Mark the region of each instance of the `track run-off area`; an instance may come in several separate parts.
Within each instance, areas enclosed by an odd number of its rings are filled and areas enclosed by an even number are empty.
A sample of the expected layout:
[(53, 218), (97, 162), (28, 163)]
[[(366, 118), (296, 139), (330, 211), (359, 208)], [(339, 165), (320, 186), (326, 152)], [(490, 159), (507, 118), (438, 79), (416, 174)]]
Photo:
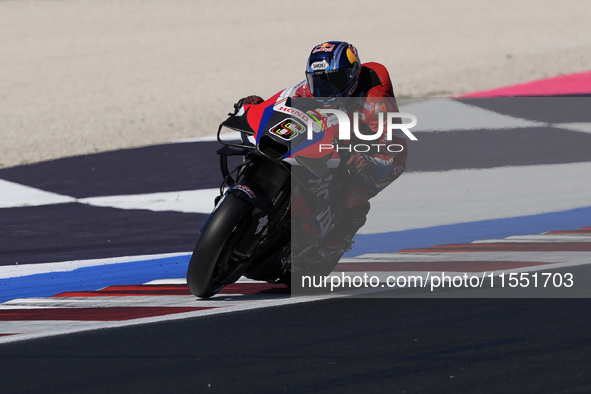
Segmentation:
[[(206, 139), (66, 159), (0, 170), (3, 245), (0, 273), (0, 328), (1, 342), (74, 331), (239, 310), (305, 301), (289, 297), (286, 289), (278, 285), (242, 282), (230, 287), (212, 300), (198, 301), (187, 292), (183, 279), (199, 226), (211, 209), (220, 184), (215, 151), (217, 143)], [(425, 99), (402, 104), (401, 111), (415, 114), (420, 121), (415, 131), (420, 141), (410, 145), (409, 172), (373, 200), (369, 219), (356, 238), (356, 245), (337, 268), (340, 272), (375, 272), (377, 264), (382, 273), (391, 271), (400, 276), (415, 272), (485, 272), (533, 270), (591, 263), (591, 186), (591, 121), (588, 110), (591, 98), (582, 97), (589, 74), (581, 73), (467, 96), (488, 98)], [(521, 94), (529, 97), (494, 97)], [(541, 91), (546, 96), (530, 97)]]
[[(406, 307), (398, 300), (393, 319), (413, 327), (416, 321), (426, 324), (425, 316), (414, 319), (411, 311), (433, 313), (435, 304), (419, 304), (415, 298), (459, 298), (457, 311), (446, 317), (472, 319), (464, 328), (485, 324), (471, 303), (480, 298), (497, 322), (503, 318), (503, 309), (491, 300), (525, 298), (520, 303), (548, 302), (549, 314), (562, 309), (553, 298), (579, 298), (575, 305), (588, 305), (591, 288), (591, 72), (548, 79), (460, 97), (402, 100), (401, 111), (417, 115), (416, 142), (409, 143), (408, 172), (373, 199), (368, 221), (355, 238), (355, 247), (347, 253), (335, 270), (337, 277), (370, 275), (381, 279), (377, 288), (330, 292), (328, 287), (314, 295), (292, 296), (286, 286), (240, 280), (209, 300), (199, 300), (189, 293), (184, 278), (199, 229), (212, 207), (221, 182), (214, 138), (195, 140), (66, 158), (0, 170), (0, 349), (16, 349), (8, 357), (20, 366), (16, 346), (32, 349), (33, 339), (75, 343), (85, 331), (100, 343), (116, 345), (133, 334), (116, 334), (126, 327), (187, 335), (186, 325), (208, 327), (214, 316), (236, 325), (243, 324), (251, 329), (264, 313), (278, 319), (289, 310), (273, 309), (267, 307), (289, 307), (304, 320), (294, 324), (326, 325), (316, 320), (324, 313), (344, 330), (334, 343), (347, 344), (354, 320), (362, 327), (376, 307), (387, 311), (384, 298), (406, 299)], [(448, 357), (473, 349), (506, 348), (494, 358), (530, 343), (520, 333), (498, 341), (489, 337), (484, 343), (470, 339), (445, 349), (422, 348), (413, 353), (408, 346), (390, 358), (403, 364), (410, 353), (424, 361), (426, 374), (433, 357)], [(435, 286), (444, 275), (474, 281), (467, 286)], [(417, 335), (451, 323), (443, 319), (417, 330)], [(404, 285), (383, 286), (388, 277), (405, 278)], [(342, 303), (346, 299), (361, 321), (347, 315)], [(589, 358), (575, 366), (580, 375), (589, 370)], [(265, 350), (282, 342), (276, 337), (261, 345)], [(405, 280), (410, 278), (421, 278), (421, 289)], [(157, 326), (165, 321), (185, 328)], [(386, 328), (383, 315), (375, 330)], [(202, 349), (210, 339), (196, 338)], [(543, 311), (543, 306), (535, 304), (529, 311)], [(534, 325), (543, 317), (528, 318)], [(527, 278), (529, 290), (521, 288)], [(521, 373), (539, 374), (539, 369)], [(211, 334), (216, 328), (202, 328)], [(311, 335), (306, 327), (301, 335)]]

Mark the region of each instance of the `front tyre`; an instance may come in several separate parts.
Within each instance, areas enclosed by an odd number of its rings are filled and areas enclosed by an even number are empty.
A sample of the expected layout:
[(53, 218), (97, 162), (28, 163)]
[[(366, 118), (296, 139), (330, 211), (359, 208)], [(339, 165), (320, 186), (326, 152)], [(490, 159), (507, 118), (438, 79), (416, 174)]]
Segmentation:
[(205, 224), (189, 263), (187, 274), (187, 282), (189, 289), (193, 295), (203, 298), (208, 298), (216, 294), (227, 284), (236, 280), (241, 276), (243, 269), (238, 261), (233, 260), (232, 254), (234, 244), (241, 237), (248, 226), (253, 206), (249, 203), (228, 192), (218, 205)]

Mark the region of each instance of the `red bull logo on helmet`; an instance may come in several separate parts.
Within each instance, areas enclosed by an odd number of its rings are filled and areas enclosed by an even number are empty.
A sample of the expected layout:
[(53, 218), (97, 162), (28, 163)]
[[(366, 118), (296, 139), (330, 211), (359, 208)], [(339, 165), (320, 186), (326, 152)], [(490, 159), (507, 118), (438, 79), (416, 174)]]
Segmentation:
[(324, 43), (317, 46), (313, 49), (312, 53), (323, 52), (332, 52), (334, 49), (335, 45), (330, 43)]

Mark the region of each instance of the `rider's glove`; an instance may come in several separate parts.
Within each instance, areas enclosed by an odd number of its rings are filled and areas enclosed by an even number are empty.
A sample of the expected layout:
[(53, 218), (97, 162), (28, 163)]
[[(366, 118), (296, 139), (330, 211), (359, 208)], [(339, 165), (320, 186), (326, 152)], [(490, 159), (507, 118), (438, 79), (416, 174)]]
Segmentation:
[(245, 105), (249, 105), (262, 103), (264, 101), (261, 97), (254, 95), (250, 95), (239, 100), (234, 104), (235, 114)]
[(347, 162), (347, 167), (351, 173), (363, 176), (374, 176), (376, 172), (377, 168), (377, 164), (375, 159), (371, 155), (364, 153), (356, 153), (351, 156)]

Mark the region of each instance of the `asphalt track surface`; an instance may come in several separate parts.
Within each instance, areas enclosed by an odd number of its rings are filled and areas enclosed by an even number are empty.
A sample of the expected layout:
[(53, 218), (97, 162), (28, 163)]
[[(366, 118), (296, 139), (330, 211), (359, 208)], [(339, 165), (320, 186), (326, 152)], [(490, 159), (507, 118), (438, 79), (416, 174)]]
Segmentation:
[(143, 326), (99, 331), (3, 345), (0, 350), (3, 392), (189, 392), (418, 392), (571, 392), (586, 393), (591, 390), (589, 325), (591, 321), (587, 300), (414, 300), (404, 299), (366, 300), (350, 299), (319, 302), (289, 307), (274, 308)]
[[(469, 292), (457, 291), (453, 299), (413, 298), (363, 299), (342, 298), (132, 326), (85, 332), (0, 344), (2, 392), (171, 392), (188, 391), (254, 392), (591, 392), (591, 314), (588, 299), (474, 299)], [(112, 257), (137, 254), (178, 252), (192, 249), (204, 215), (173, 212), (143, 212), (91, 206), (75, 203), (2, 209), (2, 265)], [(105, 153), (0, 170), (1, 179), (79, 198), (94, 196), (183, 190), (195, 187), (218, 187), (218, 173), (199, 170), (215, 161), (214, 143), (184, 143)], [(484, 130), (419, 136), (421, 143), (416, 148), (408, 171), (442, 171), (461, 168), (495, 168), (499, 166), (574, 163), (588, 162), (591, 134), (564, 131), (559, 138), (547, 128), (532, 127), (515, 131), (524, 139), (538, 144), (502, 144), (503, 133)], [(583, 276), (588, 270), (578, 268)]]

